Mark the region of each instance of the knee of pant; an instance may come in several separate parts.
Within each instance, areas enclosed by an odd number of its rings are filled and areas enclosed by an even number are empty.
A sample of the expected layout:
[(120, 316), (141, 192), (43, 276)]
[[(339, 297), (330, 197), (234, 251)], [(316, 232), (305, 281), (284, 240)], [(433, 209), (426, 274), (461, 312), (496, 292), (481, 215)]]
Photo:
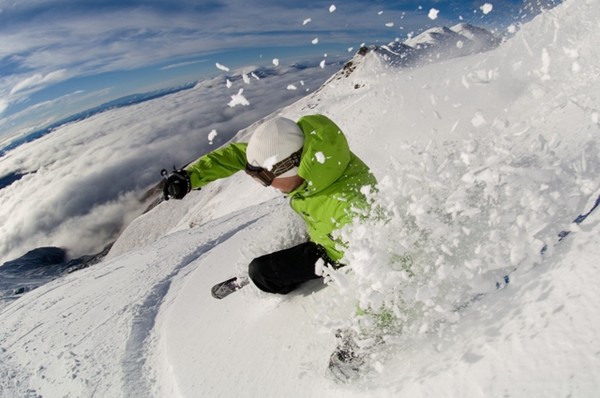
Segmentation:
[(249, 277), (253, 282), (259, 289), (268, 293), (278, 293), (279, 286), (276, 282), (272, 281), (270, 277), (268, 272), (269, 264), (265, 262), (259, 258), (254, 260), (249, 264), (248, 273)]
[(258, 280), (262, 280), (264, 277), (264, 266), (263, 262), (259, 259), (255, 257), (250, 263), (248, 267), (248, 274), (251, 280), (255, 281)]

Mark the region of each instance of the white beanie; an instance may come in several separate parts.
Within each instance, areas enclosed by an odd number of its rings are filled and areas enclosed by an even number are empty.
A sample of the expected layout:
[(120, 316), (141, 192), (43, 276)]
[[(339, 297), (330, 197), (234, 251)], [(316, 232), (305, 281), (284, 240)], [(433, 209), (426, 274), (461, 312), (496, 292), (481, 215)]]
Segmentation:
[[(289, 119), (281, 117), (277, 117), (265, 122), (256, 129), (249, 141), (246, 152), (246, 157), (249, 164), (271, 170), (274, 164), (285, 159), (295, 152), (302, 148), (304, 143), (304, 133), (296, 123)], [(294, 167), (277, 177), (288, 177), (298, 175), (298, 167)]]

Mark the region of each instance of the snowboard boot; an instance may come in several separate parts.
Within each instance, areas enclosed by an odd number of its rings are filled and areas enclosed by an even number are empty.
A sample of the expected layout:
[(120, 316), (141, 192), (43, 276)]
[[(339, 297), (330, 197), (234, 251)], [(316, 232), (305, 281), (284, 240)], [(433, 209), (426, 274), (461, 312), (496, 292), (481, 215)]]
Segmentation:
[(331, 356), (329, 363), (329, 370), (338, 382), (346, 382), (360, 378), (361, 369), (366, 364), (365, 355), (359, 352), (359, 348), (355, 341), (356, 335), (352, 330), (337, 330), (336, 337), (339, 341), (338, 346)]

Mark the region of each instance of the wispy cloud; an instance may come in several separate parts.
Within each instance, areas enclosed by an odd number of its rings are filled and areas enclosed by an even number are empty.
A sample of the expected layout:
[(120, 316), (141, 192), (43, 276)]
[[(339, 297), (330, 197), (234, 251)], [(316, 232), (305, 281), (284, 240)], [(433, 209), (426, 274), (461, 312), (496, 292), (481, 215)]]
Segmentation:
[(52, 72), (45, 75), (38, 73), (24, 79), (14, 85), (10, 92), (10, 95), (20, 92), (36, 89), (52, 83), (63, 80), (68, 76), (64, 69)]
[(159, 69), (164, 70), (173, 69), (196, 64), (208, 62), (208, 60), (198, 60), (196, 61), (191, 61), (178, 63), (165, 66)]
[(6, 100), (0, 99), (0, 116), (1, 116), (3, 112), (7, 109), (8, 105), (8, 102)]

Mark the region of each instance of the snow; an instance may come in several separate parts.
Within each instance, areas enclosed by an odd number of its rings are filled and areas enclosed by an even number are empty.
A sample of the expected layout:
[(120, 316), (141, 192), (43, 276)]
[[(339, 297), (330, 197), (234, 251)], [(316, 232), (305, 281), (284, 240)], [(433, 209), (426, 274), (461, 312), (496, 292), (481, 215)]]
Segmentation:
[(480, 8), (484, 15), (486, 15), (493, 11), (493, 5), (490, 3), (484, 3)]
[[(303, 241), (303, 225), (277, 191), (263, 188), (241, 173), (213, 184), (178, 201), (167, 201), (132, 222), (102, 263), (54, 281), (27, 294), (0, 312), (0, 396), (286, 397), (595, 396), (600, 386), (600, 307), (600, 212), (596, 211), (576, 228), (570, 224), (576, 215), (586, 212), (600, 194), (599, 103), (598, 0), (567, 2), (537, 17), (495, 50), (411, 69), (390, 68), (375, 54), (370, 52), (347, 78), (333, 78), (319, 90), (273, 114), (296, 118), (308, 113), (325, 113), (343, 129), (354, 152), (369, 164), (379, 181), (379, 192), (367, 192), (376, 214), (338, 232), (350, 246), (345, 258), (348, 266), (335, 271), (317, 263), (325, 278), (308, 283), (288, 296), (266, 295), (251, 285), (221, 301), (211, 298), (211, 285), (233, 275), (243, 275), (250, 259)], [(368, 351), (370, 367), (359, 381), (338, 385), (325, 371), (337, 328), (352, 328), (361, 334), (359, 342)], [(495, 290), (496, 283), (509, 271), (511, 281), (504, 289)], [(574, 231), (559, 244), (555, 238), (562, 229)], [(237, 137), (245, 139), (252, 126)], [(327, 162), (326, 153), (316, 157)]]
[(216, 67), (220, 70), (227, 72), (230, 71), (230, 68), (226, 66), (219, 63), (216, 63)]
[(244, 89), (239, 89), (237, 94), (235, 94), (231, 96), (231, 100), (227, 105), (230, 107), (234, 107), (239, 105), (246, 106), (250, 105), (249, 101), (243, 96)]
[(428, 18), (432, 20), (433, 20), (437, 19), (439, 14), (439, 10), (435, 9), (436, 8), (431, 8), (428, 14)]
[(266, 158), (261, 166), (262, 167), (268, 170), (272, 170), (275, 164), (279, 162), (280, 160), (277, 154), (273, 156)]
[(218, 135), (217, 130), (213, 129), (212, 129), (209, 134), (207, 138), (208, 138), (210, 144), (212, 145), (214, 140), (217, 136)]
[(319, 151), (320, 152), (315, 153), (316, 160), (320, 163), (322, 164), (325, 163), (326, 158), (324, 154), (323, 153)]

